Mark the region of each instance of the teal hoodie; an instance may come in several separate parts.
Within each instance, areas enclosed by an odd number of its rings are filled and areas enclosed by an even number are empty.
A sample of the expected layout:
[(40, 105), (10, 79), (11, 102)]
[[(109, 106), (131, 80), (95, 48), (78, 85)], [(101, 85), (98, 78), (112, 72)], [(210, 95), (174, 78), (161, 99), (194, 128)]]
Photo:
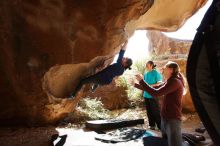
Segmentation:
[[(148, 83), (150, 85), (155, 84), (161, 81), (162, 81), (162, 75), (155, 69), (154, 69), (150, 71), (145, 73), (144, 76), (144, 81)], [(143, 93), (144, 98), (152, 98), (152, 96), (145, 91), (144, 90), (144, 95)]]

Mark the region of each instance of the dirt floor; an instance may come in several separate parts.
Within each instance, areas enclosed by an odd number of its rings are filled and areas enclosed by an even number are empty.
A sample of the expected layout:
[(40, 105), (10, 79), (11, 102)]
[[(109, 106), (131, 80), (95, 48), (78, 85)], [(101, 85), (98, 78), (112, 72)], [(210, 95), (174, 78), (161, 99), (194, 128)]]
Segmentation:
[[(71, 123), (68, 123), (61, 126), (55, 127), (51, 126), (47, 127), (29, 128), (21, 127), (16, 127), (0, 128), (0, 146), (50, 146), (52, 145), (50, 141), (53, 134), (58, 134), (59, 129), (64, 129), (72, 131), (79, 129), (83, 129), (84, 125), (82, 124), (79, 125)], [(116, 117), (119, 119), (126, 119), (143, 118), (145, 119), (145, 123), (147, 123), (147, 120), (145, 110), (140, 108), (135, 108), (137, 109), (124, 109), (116, 111), (115, 112)], [(195, 133), (195, 128), (198, 128), (201, 124), (200, 125), (200, 120), (197, 114), (196, 113), (194, 114), (184, 114), (183, 117), (182, 128), (182, 132)], [(207, 145), (212, 142), (211, 141), (207, 133), (204, 134), (207, 139), (205, 142), (200, 144), (201, 145)], [(147, 129), (147, 124), (145, 124), (141, 126), (144, 128)], [(155, 131), (155, 132), (159, 134), (159, 131)], [(135, 144), (130, 144), (133, 145)]]

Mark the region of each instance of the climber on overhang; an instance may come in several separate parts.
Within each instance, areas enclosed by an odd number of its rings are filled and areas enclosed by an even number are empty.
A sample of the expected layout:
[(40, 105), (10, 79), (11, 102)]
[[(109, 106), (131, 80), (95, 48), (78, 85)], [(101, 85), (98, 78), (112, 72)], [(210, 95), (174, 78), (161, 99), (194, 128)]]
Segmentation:
[(128, 41), (127, 41), (122, 45), (122, 49), (120, 50), (118, 58), (116, 63), (114, 63), (108, 66), (108, 67), (101, 71), (97, 73), (82, 80), (76, 88), (74, 92), (70, 95), (70, 98), (73, 98), (82, 87), (84, 84), (93, 83), (91, 91), (94, 92), (96, 88), (100, 85), (106, 85), (111, 83), (114, 77), (122, 75), (126, 69), (131, 69), (132, 61), (133, 60), (127, 57), (123, 57), (127, 46)]

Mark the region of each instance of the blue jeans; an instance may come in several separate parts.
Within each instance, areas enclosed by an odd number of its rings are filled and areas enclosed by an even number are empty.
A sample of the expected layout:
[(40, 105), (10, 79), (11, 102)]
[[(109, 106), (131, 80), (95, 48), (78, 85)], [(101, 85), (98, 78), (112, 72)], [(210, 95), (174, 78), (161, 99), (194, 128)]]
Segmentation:
[(181, 125), (181, 121), (179, 120), (174, 119), (170, 120), (168, 120), (161, 118), (161, 128), (162, 136), (163, 138), (167, 138), (168, 140), (168, 145), (171, 146), (182, 146), (182, 142)]

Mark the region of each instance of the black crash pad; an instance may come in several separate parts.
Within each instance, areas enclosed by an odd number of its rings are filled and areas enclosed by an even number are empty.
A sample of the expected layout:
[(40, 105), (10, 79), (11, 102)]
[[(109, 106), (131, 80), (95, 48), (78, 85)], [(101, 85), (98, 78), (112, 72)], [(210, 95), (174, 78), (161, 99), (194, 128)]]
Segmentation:
[(143, 140), (144, 146), (168, 146), (168, 142), (167, 139), (164, 139), (160, 137), (148, 136), (150, 137), (144, 137)]
[(111, 143), (124, 142), (137, 139), (141, 137), (145, 134), (146, 130), (144, 129), (130, 128), (126, 127), (124, 128), (120, 128), (116, 130), (108, 132), (104, 134), (99, 134), (94, 138), (97, 140), (107, 143)]
[(133, 126), (140, 124), (144, 124), (144, 119), (137, 119), (133, 120), (123, 119), (118, 120), (114, 119), (111, 119), (107, 120), (98, 120), (88, 121), (85, 123), (86, 127), (86, 128), (97, 131), (102, 130), (104, 130), (115, 129), (124, 127)]

